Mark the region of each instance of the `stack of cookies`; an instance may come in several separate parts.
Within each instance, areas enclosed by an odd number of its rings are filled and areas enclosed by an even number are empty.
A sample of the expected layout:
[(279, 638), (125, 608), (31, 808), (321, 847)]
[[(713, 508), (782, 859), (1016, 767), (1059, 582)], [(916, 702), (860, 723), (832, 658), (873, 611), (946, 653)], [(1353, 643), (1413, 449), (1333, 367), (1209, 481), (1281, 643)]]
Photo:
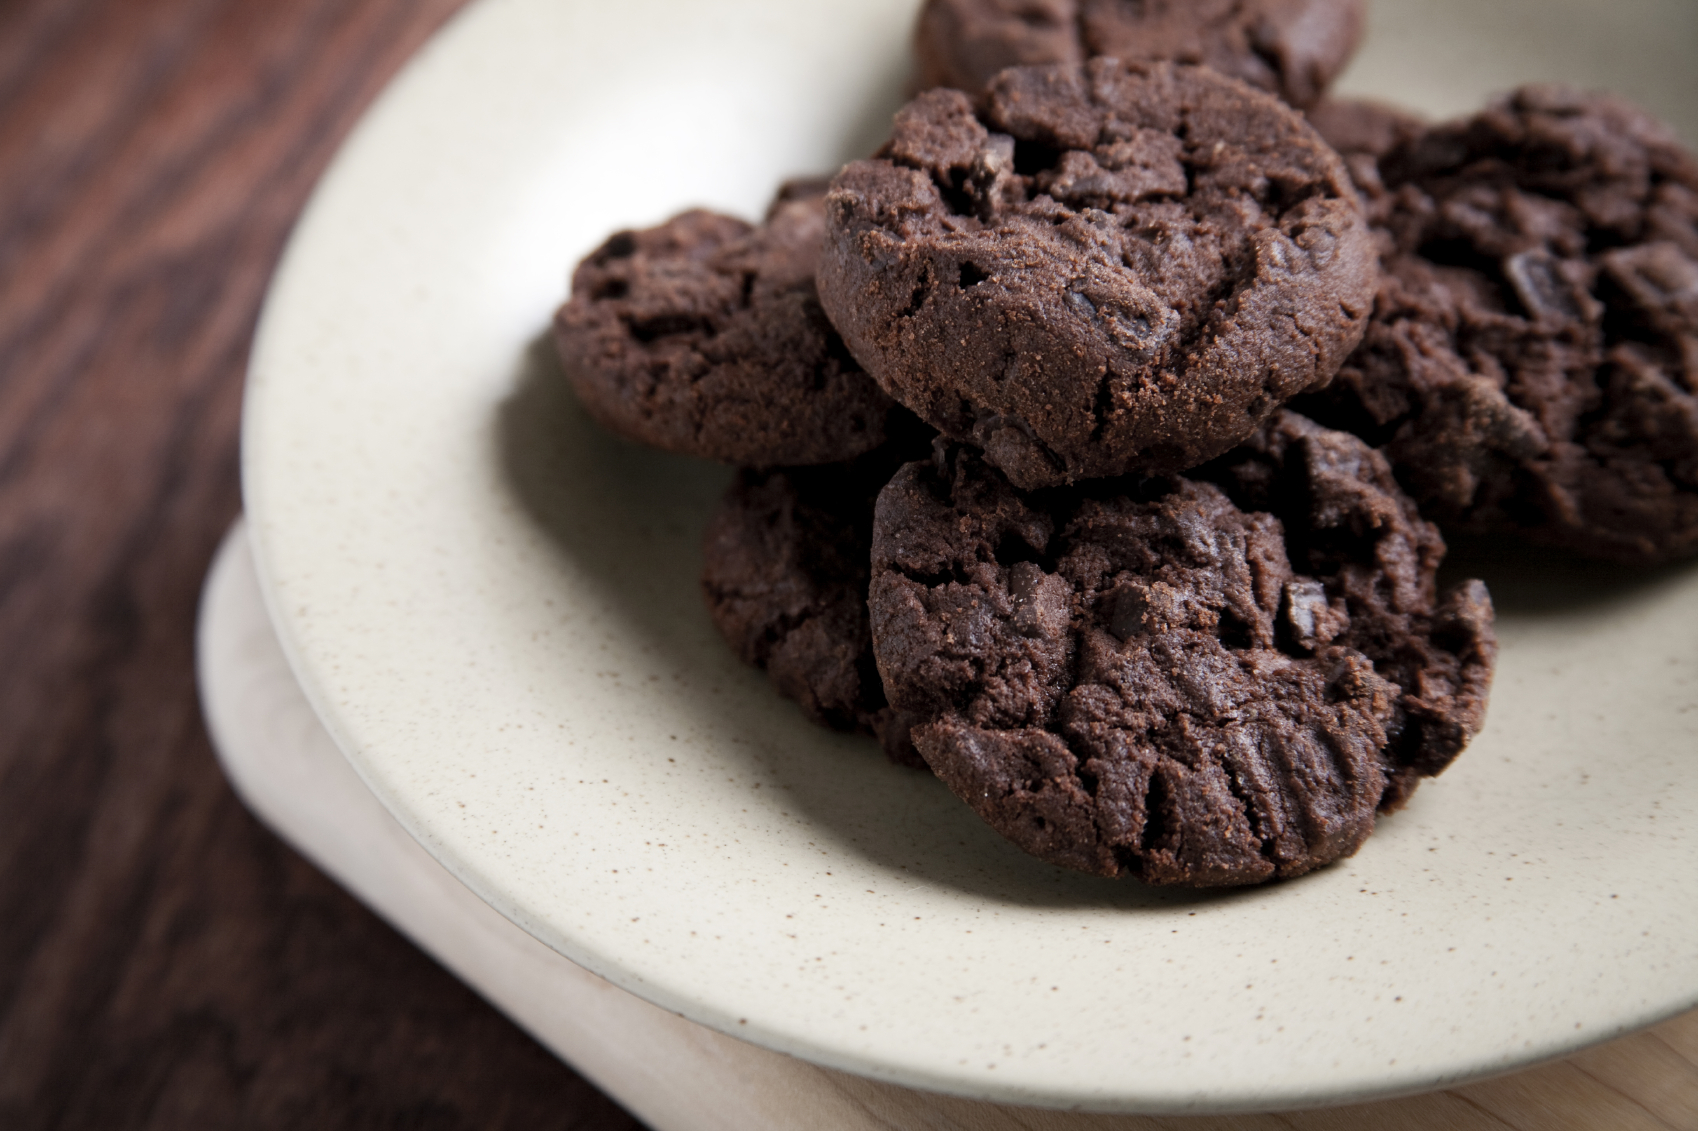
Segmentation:
[(1478, 580), (1439, 589), (1440, 527), (1504, 533), (1620, 561), (1652, 563), (1698, 552), (1698, 165), (1646, 116), (1615, 99), (1541, 87), (1518, 91), (1469, 121), (1431, 127), (1391, 109), (1323, 99), (1362, 28), (1357, 0), (931, 0), (918, 25), (922, 93), (896, 116), (891, 140), (829, 181), (784, 185), (761, 226), (696, 210), (649, 231), (617, 233), (580, 265), (554, 331), (567, 374), (595, 419), (630, 439), (743, 467), (707, 529), (703, 586), (714, 621), (735, 650), (822, 725), (875, 735), (894, 759), (931, 770), (996, 830), (1035, 856), (1070, 868), (1164, 884), (1222, 887), (1296, 876), (1355, 852), (1376, 822), (1456, 757), (1482, 725), (1496, 651), (1490, 597)]

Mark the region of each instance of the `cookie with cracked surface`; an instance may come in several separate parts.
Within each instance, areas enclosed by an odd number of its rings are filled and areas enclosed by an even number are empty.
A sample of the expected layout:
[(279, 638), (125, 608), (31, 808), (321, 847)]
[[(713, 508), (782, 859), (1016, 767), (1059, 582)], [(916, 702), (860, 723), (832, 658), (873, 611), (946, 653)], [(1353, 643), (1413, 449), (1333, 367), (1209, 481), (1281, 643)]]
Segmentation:
[(1387, 458), (1353, 435), (1321, 426), (1295, 412), (1282, 410), (1246, 444), (1192, 474), (1221, 486), (1239, 509), (1275, 515), (1282, 523), (1288, 560), (1305, 578), (1287, 596), (1282, 627), (1299, 647), (1339, 644), (1368, 656), (1378, 673), (1399, 687), (1386, 728), (1387, 795), (1381, 799), (1381, 811), (1401, 805), (1422, 777), (1438, 775), (1470, 742), (1483, 724), (1497, 650), (1490, 597), (1481, 581), (1468, 581), (1439, 594), (1436, 575), (1447, 550), (1437, 527), (1421, 518), (1414, 501), (1399, 487)]
[(558, 352), (578, 397), (598, 423), (629, 439), (679, 453), (746, 466), (804, 465), (848, 460), (881, 444), (892, 403), (854, 360), (820, 308), (813, 280), (824, 231), (822, 181), (787, 184), (758, 228), (734, 218), (695, 209), (653, 229), (615, 234), (580, 264), (573, 275), (572, 296), (555, 317), (553, 330)]
[(877, 495), (900, 464), (925, 453), (931, 432), (899, 410), (893, 428), (899, 438), (849, 464), (739, 472), (710, 519), (704, 535), (703, 595), (717, 629), (743, 661), (764, 670), (779, 693), (797, 702), (812, 721), (833, 729), (875, 735), (894, 761), (924, 768), (908, 737), (908, 720), (889, 706), (874, 662), (867, 609), (873, 505)]
[(1028, 489), (1140, 470), (1177, 470), (1205, 462), (1242, 441), (1287, 398), (1325, 383), (1356, 344), (1371, 307), (1377, 264), (1353, 185), (1338, 158), (1296, 113), (1267, 95), (1201, 68), (1096, 59), (1082, 66), (1016, 68), (999, 75), (978, 111), (961, 91), (929, 91), (897, 114), (893, 136), (876, 158), (847, 165), (828, 194), (828, 239), (819, 274), (821, 302), (857, 358), (890, 394), (948, 436), (975, 443), (1019, 488)]
[(1320, 135), (1341, 157), (1363, 197), (1365, 211), (1371, 227), (1380, 215), (1386, 196), (1378, 165), (1379, 160), (1421, 134), (1427, 127), (1424, 121), (1411, 113), (1383, 103), (1357, 99), (1326, 98), (1306, 111), (1307, 119)]
[[(1353, 853), (1374, 827), (1376, 811), (1401, 804), (1420, 775), (1440, 770), (1477, 726), (1494, 651), (1489, 600), (1477, 582), (1436, 600), (1433, 575), (1443, 544), (1397, 492), (1384, 462), (1365, 445), (1281, 414), (1254, 449), (1210, 469), (1231, 489), (1199, 477), (1163, 475), (1022, 494), (967, 448), (903, 468), (879, 497), (874, 530), (870, 603), (876, 659), (891, 702), (917, 719), (912, 740), (940, 778), (990, 824), (1024, 850), (1054, 863), (1108, 876), (1130, 874), (1157, 885), (1228, 886), (1296, 876)], [(1233, 492), (1285, 509), (1304, 529), (1292, 532), (1277, 514), (1236, 505)]]
[(1141, 62), (1169, 61), (1205, 65), (1283, 98), (1294, 107), (1315, 104), (1357, 48), (1365, 25), (1363, 0), (927, 0), (914, 31), (921, 87), (953, 87), (971, 92), (980, 91), (1007, 66), (1082, 61), (1096, 55)]
[(1378, 158), (1381, 198), (1370, 206), (1386, 252), (1375, 312), (1361, 345), (1326, 392), (1298, 402), (1312, 416), (1383, 445), (1424, 512), (1452, 530), (1513, 534), (1587, 555), (1636, 565), (1698, 555), (1698, 162), (1659, 123), (1621, 99), (1540, 85), (1513, 92), (1473, 118), (1423, 130)]

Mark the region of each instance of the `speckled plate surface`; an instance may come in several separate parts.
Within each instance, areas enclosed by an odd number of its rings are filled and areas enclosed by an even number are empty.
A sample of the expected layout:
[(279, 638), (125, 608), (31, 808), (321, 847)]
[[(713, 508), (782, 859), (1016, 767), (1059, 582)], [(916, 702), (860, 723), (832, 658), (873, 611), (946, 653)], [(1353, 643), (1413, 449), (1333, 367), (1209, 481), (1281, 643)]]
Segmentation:
[[(825, 1064), (914, 1086), (1005, 1101), (1102, 1110), (1218, 1110), (1309, 1105), (1421, 1089), (1558, 1054), (1698, 1004), (1698, 569), (1632, 577), (1545, 560), (1478, 560), (1502, 609), (1503, 659), (1488, 728), (1470, 751), (1347, 862), (1293, 884), (1202, 898), (1070, 875), (1035, 862), (996, 838), (934, 780), (888, 765), (871, 743), (817, 731), (719, 643), (697, 597), (699, 529), (728, 472), (609, 440), (581, 417), (537, 342), (573, 261), (616, 226), (650, 224), (691, 203), (756, 215), (781, 177), (824, 170), (878, 142), (904, 82), (912, 0), (573, 3), (482, 0), (433, 42), (374, 108), (320, 187), (273, 286), (252, 365), (244, 438), (244, 485), (267, 599), (301, 683), (344, 752), (382, 801), (452, 872), (535, 936), (601, 976), (706, 1025)], [(1511, 82), (1566, 75), (1639, 97), (1693, 138), (1697, 100), (1688, 63), (1698, 10), (1684, 1), (1411, 3), (1377, 5), (1368, 46), (1343, 84), (1437, 113), (1464, 111)]]

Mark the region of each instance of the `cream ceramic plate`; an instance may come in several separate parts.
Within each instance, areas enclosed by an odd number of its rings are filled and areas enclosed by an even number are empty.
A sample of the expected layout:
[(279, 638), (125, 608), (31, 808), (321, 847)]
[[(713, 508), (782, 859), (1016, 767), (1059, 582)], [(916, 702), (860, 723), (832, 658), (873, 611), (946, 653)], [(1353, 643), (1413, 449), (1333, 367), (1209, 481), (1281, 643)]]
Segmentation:
[[(782, 176), (824, 170), (878, 142), (902, 86), (912, 0), (573, 3), (483, 0), (435, 40), (368, 116), (318, 191), (273, 286), (253, 363), (245, 430), (245, 483), (267, 598), (296, 671), (334, 737), (378, 797), (448, 868), (521, 926), (593, 972), (700, 1023), (822, 1063), (915, 1086), (1006, 1101), (1107, 1110), (1221, 1109), (1309, 1105), (1427, 1087), (1561, 1053), (1698, 1003), (1698, 570), (1633, 579), (1557, 565), (1482, 563), (1502, 607), (1503, 661), (1487, 733), (1352, 860), (1294, 884), (1202, 898), (1066, 874), (1030, 860), (991, 834), (937, 782), (887, 765), (871, 743), (816, 731), (719, 643), (697, 598), (698, 532), (727, 472), (623, 445), (589, 427), (533, 347), (576, 259), (618, 225), (647, 225), (693, 203), (755, 215)], [(1698, 10), (1684, 1), (1581, 3), (1380, 3), (1367, 49), (1345, 84), (1441, 113), (1469, 109), (1491, 88), (1564, 73), (1631, 93), (1696, 135), (1690, 67)]]

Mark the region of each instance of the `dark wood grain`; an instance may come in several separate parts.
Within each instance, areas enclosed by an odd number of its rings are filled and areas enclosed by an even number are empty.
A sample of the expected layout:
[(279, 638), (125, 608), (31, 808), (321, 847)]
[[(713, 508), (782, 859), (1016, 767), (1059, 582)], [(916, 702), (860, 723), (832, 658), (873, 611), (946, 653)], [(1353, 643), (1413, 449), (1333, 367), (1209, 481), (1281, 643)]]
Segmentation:
[(216, 542), (238, 509), (236, 434), (244, 364), (263, 288), (296, 214), (342, 135), (396, 67), (459, 5), (452, 0), (9, 0), (0, 3), (0, 1128), (635, 1128), (637, 1124), (260, 827), (225, 786), (203, 733), (193, 685), (192, 635), (198, 588)]

